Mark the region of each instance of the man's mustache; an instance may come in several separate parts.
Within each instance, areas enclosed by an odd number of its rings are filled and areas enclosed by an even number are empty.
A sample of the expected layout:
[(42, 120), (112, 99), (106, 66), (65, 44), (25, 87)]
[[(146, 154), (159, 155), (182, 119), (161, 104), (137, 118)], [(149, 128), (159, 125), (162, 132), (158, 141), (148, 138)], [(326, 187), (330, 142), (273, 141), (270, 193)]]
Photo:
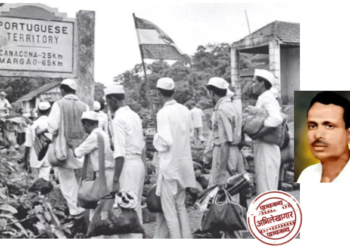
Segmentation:
[(325, 141), (318, 139), (314, 141), (314, 143), (313, 141), (311, 145), (314, 146), (328, 146), (328, 145)]

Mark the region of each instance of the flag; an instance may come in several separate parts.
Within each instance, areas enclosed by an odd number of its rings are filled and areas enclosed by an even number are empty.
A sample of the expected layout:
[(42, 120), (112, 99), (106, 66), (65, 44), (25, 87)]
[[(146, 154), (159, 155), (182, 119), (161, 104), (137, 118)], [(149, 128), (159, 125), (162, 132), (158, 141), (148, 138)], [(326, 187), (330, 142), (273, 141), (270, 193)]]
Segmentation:
[(188, 63), (191, 63), (191, 58), (187, 55), (182, 53), (171, 38), (163, 31), (154, 24), (149, 21), (139, 18), (134, 16), (139, 45), (142, 50), (144, 59), (176, 60), (181, 61)]

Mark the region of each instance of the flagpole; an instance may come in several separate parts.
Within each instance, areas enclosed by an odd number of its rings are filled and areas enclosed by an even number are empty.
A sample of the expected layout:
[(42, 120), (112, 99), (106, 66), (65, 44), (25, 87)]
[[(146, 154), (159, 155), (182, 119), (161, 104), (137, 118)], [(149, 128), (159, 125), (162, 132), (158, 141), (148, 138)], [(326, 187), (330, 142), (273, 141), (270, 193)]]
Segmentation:
[(152, 115), (154, 122), (155, 129), (157, 130), (157, 124), (155, 112), (152, 101), (151, 97), (149, 84), (148, 81), (146, 69), (144, 61), (144, 56), (142, 48), (140, 42), (139, 35), (137, 29), (136, 18), (134, 12), (133, 14), (134, 22), (137, 35), (139, 46), (139, 48), (141, 56), (143, 69), (145, 77), (146, 92), (149, 94), (147, 94), (149, 101), (149, 102), (151, 106)]

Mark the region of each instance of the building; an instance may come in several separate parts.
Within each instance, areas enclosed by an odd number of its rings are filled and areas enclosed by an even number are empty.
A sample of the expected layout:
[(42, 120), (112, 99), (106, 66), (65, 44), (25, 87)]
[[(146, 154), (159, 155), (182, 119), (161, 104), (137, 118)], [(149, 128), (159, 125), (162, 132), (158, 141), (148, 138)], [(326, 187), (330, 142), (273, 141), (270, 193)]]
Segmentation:
[(59, 82), (55, 82), (43, 85), (43, 86), (35, 90), (34, 90), (18, 99), (18, 100), (14, 103), (19, 105), (23, 110), (24, 115), (25, 114), (29, 114), (31, 110), (36, 109), (37, 111), (38, 106), (41, 101), (46, 101), (50, 102), (51, 105), (62, 97), (61, 92), (59, 88), (59, 86), (61, 82), (57, 81)]
[(294, 101), (294, 90), (300, 90), (300, 24), (276, 21), (267, 25), (238, 41), (233, 43), (231, 47), (231, 75), (232, 83), (235, 87), (237, 95), (241, 96), (241, 92), (243, 88), (241, 78), (241, 74), (245, 72), (240, 72), (239, 61), (240, 53), (261, 54), (268, 55), (268, 69), (275, 75), (278, 80), (278, 83), (275, 87), (279, 90), (279, 94), (283, 105), (292, 105)]

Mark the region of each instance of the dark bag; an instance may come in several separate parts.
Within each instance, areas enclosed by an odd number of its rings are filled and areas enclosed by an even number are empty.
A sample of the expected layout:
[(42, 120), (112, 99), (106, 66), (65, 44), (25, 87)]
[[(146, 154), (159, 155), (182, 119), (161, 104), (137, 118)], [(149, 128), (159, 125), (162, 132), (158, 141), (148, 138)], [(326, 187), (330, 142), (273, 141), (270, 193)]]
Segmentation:
[(131, 209), (125, 209), (120, 207), (116, 208), (112, 208), (115, 202), (115, 195), (111, 194), (102, 198), (97, 207), (95, 211), (94, 215), (88, 228), (87, 237), (94, 237), (104, 235), (111, 235), (126, 234), (137, 233), (144, 234), (144, 230), (142, 227), (137, 214), (135, 210)]
[(290, 139), (289, 136), (287, 122), (288, 116), (283, 113), (281, 113), (283, 120), (282, 124), (275, 128), (269, 133), (261, 137), (260, 139), (268, 143), (277, 145), (281, 148), (286, 147), (284, 146), (288, 145)]
[(157, 186), (154, 186), (148, 191), (147, 196), (147, 201), (146, 199), (147, 204), (147, 208), (150, 212), (154, 212), (154, 213), (158, 212), (161, 213), (163, 212), (162, 209), (160, 197), (156, 195), (156, 190)]
[(51, 142), (51, 141), (46, 135), (42, 134), (43, 135), (36, 135), (35, 137), (33, 146), (37, 156), (37, 159), (40, 161), (44, 158), (48, 150), (49, 146)]
[(202, 232), (218, 232), (222, 231), (227, 232), (232, 232), (238, 230), (247, 230), (246, 219), (246, 212), (244, 208), (240, 205), (232, 200), (230, 195), (227, 190), (220, 190), (214, 198), (212, 203), (209, 209), (204, 216), (202, 222)]
[(105, 168), (104, 164), (105, 160), (104, 155), (105, 150), (104, 147), (104, 140), (101, 134), (97, 132), (98, 140), (98, 144), (99, 166), (99, 176), (94, 180), (87, 179), (88, 164), (89, 156), (85, 156), (84, 164), (82, 172), (82, 176), (79, 187), (78, 194), (78, 205), (83, 208), (88, 209), (93, 209), (97, 207), (97, 203), (101, 198), (109, 193), (106, 182)]

